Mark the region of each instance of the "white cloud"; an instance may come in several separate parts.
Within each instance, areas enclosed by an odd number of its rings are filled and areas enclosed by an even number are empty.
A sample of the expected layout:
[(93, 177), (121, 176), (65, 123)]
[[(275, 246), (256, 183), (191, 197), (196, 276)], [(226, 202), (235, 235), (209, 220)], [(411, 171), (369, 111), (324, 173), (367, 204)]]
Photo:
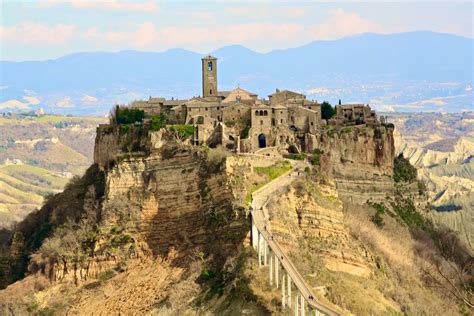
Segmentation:
[(393, 105), (383, 104), (378, 104), (380, 105), (375, 105), (372, 107), (376, 110), (384, 112), (395, 112), (395, 109)]
[[(295, 21), (285, 23), (280, 21), (270, 22), (259, 22), (237, 23), (216, 27), (212, 25), (207, 26), (167, 26), (159, 28), (151, 21), (145, 21), (126, 31), (105, 31), (95, 27), (90, 28), (82, 34), (83, 38), (100, 43), (122, 44), (140, 48), (157, 48), (158, 44), (162, 48), (167, 48), (179, 46), (192, 47), (203, 47), (220, 46), (230, 44), (250, 44), (264, 41), (272, 45), (285, 45), (296, 42), (303, 43), (317, 39), (332, 39), (367, 32), (383, 32), (384, 28), (380, 25), (365, 19), (354, 13), (338, 9), (330, 12), (330, 17), (320, 23), (308, 25)], [(297, 16), (305, 13), (304, 8), (296, 7), (288, 7), (287, 9), (290, 15)], [(204, 11), (195, 13), (202, 17), (211, 17), (213, 13)], [(247, 10), (244, 8), (232, 8), (228, 10)]]
[[(101, 42), (118, 43), (131, 43), (135, 46), (141, 48), (153, 46), (158, 44), (168, 47), (173, 47), (179, 45), (184, 45), (188, 46), (193, 44), (206, 45), (241, 43), (263, 39), (277, 41), (283, 43), (299, 35), (303, 30), (303, 26), (295, 23), (247, 23), (224, 26), (219, 28), (211, 27), (184, 27), (170, 26), (159, 29), (151, 22), (145, 22), (135, 26), (135, 30), (129, 31), (108, 31), (104, 32), (95, 27), (87, 30), (83, 35), (87, 39)], [(203, 38), (203, 34), (207, 35)]]
[(62, 108), (70, 108), (74, 107), (74, 105), (70, 97), (65, 97), (65, 98), (58, 100), (55, 104), (57, 107)]
[(23, 99), (27, 101), (29, 105), (35, 105), (40, 104), (40, 100), (37, 98), (33, 96), (23, 96)]
[(330, 17), (321, 23), (319, 24), (308, 27), (307, 32), (312, 39), (331, 39), (368, 32), (384, 32), (384, 29), (381, 25), (368, 20), (364, 19), (355, 13), (346, 11), (341, 9), (337, 9), (330, 12)]
[(154, 1), (140, 1), (142, 2), (134, 1), (106, 0), (49, 0), (38, 3), (39, 8), (48, 8), (60, 4), (67, 4), (75, 8), (80, 9), (98, 9), (116, 11), (126, 11), (149, 12), (155, 12), (159, 10), (158, 4)]
[(36, 105), (40, 103), (40, 101), (38, 98), (31, 96), (24, 96), (21, 98), (27, 102), (23, 102), (16, 99), (11, 99), (6, 101), (2, 103), (0, 103), (0, 109), (16, 109), (23, 110), (30, 109), (29, 105)]
[(8, 27), (0, 26), (0, 40), (3, 41), (15, 42), (23, 44), (29, 44), (33, 43), (44, 44), (62, 44), (69, 40), (75, 35), (76, 27), (73, 25), (59, 24), (52, 26), (47, 26), (41, 23), (35, 23), (28, 21), (26, 21), (19, 24)]
[(0, 103), (0, 109), (18, 109), (22, 110), (29, 109), (28, 103), (24, 103), (18, 100), (14, 99), (10, 99), (2, 103)]
[(84, 103), (95, 103), (99, 100), (96, 97), (88, 95), (84, 95), (81, 99)]

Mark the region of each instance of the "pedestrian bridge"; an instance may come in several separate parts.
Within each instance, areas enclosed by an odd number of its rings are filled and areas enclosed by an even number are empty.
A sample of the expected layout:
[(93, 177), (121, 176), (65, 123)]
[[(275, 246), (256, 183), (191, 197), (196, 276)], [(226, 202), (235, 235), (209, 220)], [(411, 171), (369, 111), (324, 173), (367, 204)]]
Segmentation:
[(290, 171), (271, 182), (254, 193), (252, 197), (251, 210), (252, 227), (251, 230), (252, 246), (257, 251), (259, 267), (268, 269), (268, 276), (270, 285), (281, 288), (281, 303), (283, 308), (288, 308), (293, 310), (296, 316), (300, 315), (304, 316), (306, 312), (310, 315), (340, 315), (336, 310), (317, 301), (312, 292), (310, 287), (301, 275), (296, 267), (280, 246), (277, 241), (270, 232), (265, 213), (266, 202), (262, 204), (263, 200), (267, 200), (270, 194), (275, 193), (276, 189), (289, 184), (296, 176), (296, 172)]

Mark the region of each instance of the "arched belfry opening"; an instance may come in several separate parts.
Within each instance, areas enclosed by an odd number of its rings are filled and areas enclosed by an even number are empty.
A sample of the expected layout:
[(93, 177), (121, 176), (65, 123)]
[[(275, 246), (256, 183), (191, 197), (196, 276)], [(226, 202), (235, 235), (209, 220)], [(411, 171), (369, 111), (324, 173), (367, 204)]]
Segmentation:
[(266, 146), (266, 138), (265, 134), (261, 133), (258, 137), (259, 148), (266, 148), (267, 144)]
[(203, 97), (213, 97), (217, 96), (218, 91), (217, 82), (217, 58), (210, 55), (202, 58), (202, 85)]

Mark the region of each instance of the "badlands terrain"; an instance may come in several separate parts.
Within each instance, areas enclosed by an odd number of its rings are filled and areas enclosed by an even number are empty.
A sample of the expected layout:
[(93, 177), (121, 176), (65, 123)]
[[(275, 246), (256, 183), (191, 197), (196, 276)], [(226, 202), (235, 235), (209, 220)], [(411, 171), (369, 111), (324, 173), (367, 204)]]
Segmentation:
[(412, 114), (390, 114), (389, 121), (395, 124), (395, 144), (397, 154), (401, 153), (410, 160), (411, 164), (418, 168), (418, 177), (425, 182), (428, 189), (429, 198), (431, 205), (431, 211), (430, 215), (435, 222), (443, 223), (460, 233), (460, 237), (472, 248), (474, 240), (473, 236), (474, 226), (473, 216), (474, 212), (474, 112), (446, 114), (434, 113)]

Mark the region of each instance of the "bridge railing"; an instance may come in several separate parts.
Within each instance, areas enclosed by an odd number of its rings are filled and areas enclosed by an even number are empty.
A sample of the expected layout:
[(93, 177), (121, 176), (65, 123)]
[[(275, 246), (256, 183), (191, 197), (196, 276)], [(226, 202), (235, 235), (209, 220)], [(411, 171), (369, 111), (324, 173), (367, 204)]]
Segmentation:
[[(260, 240), (259, 236), (261, 236), (265, 241), (268, 246), (275, 255), (278, 261), (274, 263), (276, 265), (280, 263), (285, 271), (290, 277), (295, 286), (303, 297), (305, 302), (318, 314), (322, 313), (331, 316), (340, 314), (337, 311), (321, 303), (317, 302), (310, 288), (290, 258), (285, 253), (276, 240), (274, 240), (265, 228), (259, 227), (262, 223), (260, 221), (264, 222), (263, 214), (263, 210), (251, 210), (252, 220), (252, 243), (254, 247), (259, 247)], [(296, 314), (298, 307), (298, 303), (295, 302)], [(302, 311), (304, 311), (304, 306), (300, 306)], [(255, 237), (255, 234), (260, 235)], [(260, 259), (260, 252), (259, 254), (259, 261)]]

